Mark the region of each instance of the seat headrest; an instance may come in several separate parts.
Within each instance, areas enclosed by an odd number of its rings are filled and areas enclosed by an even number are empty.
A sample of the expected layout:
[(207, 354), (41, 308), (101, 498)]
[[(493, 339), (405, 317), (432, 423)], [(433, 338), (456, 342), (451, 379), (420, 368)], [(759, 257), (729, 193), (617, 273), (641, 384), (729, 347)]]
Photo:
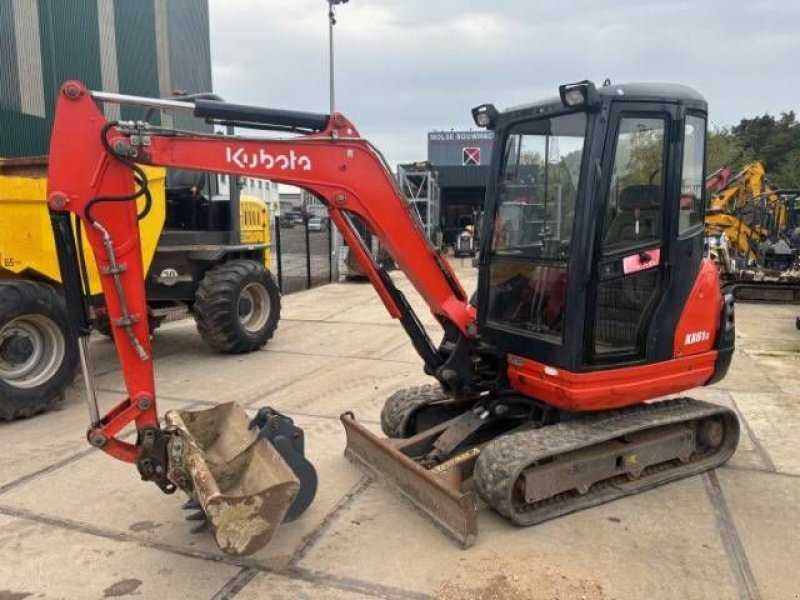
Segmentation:
[(662, 202), (662, 187), (654, 185), (633, 185), (623, 189), (619, 197), (619, 210), (624, 211), (632, 211), (635, 207), (643, 210), (660, 209)]

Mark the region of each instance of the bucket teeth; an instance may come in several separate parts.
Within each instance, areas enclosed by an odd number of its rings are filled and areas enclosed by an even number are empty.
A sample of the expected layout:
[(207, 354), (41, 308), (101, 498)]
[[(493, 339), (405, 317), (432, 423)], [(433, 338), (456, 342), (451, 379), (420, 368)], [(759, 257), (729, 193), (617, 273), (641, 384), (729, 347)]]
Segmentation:
[(196, 525), (190, 529), (190, 533), (194, 535), (204, 533), (209, 531), (210, 527), (208, 520), (204, 520), (204, 521)]
[(233, 403), (226, 403), (207, 410), (193, 411), (169, 411), (165, 416), (167, 427), (176, 433), (169, 450), (169, 479), (190, 495), (196, 502), (187, 502), (183, 508), (198, 511), (186, 516), (189, 521), (202, 521), (192, 532), (210, 530), (219, 548), (225, 553), (238, 556), (251, 554), (267, 544), (285, 518), (299, 491), (300, 483), (292, 469), (270, 441), (258, 437), (259, 431), (250, 429), (250, 418), (242, 408)]
[(182, 509), (185, 510), (197, 510), (201, 509), (201, 507), (199, 503), (194, 499), (189, 499), (182, 505)]

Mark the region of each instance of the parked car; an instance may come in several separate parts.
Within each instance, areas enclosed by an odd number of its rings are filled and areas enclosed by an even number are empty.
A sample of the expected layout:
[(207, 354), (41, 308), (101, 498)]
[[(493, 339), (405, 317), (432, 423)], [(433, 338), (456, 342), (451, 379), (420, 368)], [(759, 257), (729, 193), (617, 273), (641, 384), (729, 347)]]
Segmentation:
[(321, 217), (313, 216), (308, 221), (308, 230), (311, 232), (321, 232), (327, 230), (327, 221)]
[(286, 211), (288, 212), (282, 213), (281, 218), (284, 219), (288, 227), (291, 227), (297, 225), (302, 225), (304, 221), (302, 213), (295, 211)]

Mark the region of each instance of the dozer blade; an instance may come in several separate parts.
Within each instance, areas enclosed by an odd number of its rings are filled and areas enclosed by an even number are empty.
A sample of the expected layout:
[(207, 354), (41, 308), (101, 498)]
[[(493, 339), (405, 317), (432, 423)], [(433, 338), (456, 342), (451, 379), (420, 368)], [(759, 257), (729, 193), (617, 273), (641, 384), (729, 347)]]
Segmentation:
[(362, 467), (372, 478), (386, 483), (409, 501), (440, 528), (465, 548), (473, 545), (477, 536), (477, 497), (473, 491), (461, 491), (462, 468), (471, 467), (477, 454), (465, 454), (461, 460), (454, 459), (436, 468), (427, 469), (412, 459), (415, 449), (443, 431), (447, 422), (411, 438), (394, 440), (379, 437), (357, 422), (353, 413), (348, 412), (341, 415), (340, 419), (344, 426), (347, 438), (345, 457)]
[(283, 521), (300, 488), (300, 482), (272, 444), (264, 439), (257, 439), (257, 432), (250, 429), (250, 419), (244, 410), (234, 403), (226, 403), (207, 410), (193, 411), (169, 411), (165, 416), (167, 427), (178, 433), (168, 449), (169, 465), (169, 479), (196, 500), (208, 520), (210, 530), (219, 548), (225, 553), (238, 556), (250, 554), (265, 546)]

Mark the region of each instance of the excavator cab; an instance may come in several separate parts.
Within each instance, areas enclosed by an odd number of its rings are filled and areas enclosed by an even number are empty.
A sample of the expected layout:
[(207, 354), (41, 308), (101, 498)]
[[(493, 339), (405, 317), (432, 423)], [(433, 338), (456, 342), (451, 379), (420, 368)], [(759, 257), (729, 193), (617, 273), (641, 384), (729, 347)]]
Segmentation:
[[(476, 110), (476, 117), (495, 131), (494, 159), (487, 197), (478, 296), (478, 315), (481, 338), (513, 361), (529, 361), (578, 374), (590, 374), (614, 368), (667, 361), (675, 357), (680, 320), (693, 309), (690, 300), (703, 262), (704, 154), (707, 107), (705, 100), (692, 89), (672, 84), (608, 85), (598, 89), (589, 81), (561, 87), (561, 97), (498, 112), (487, 105)], [(712, 330), (694, 332), (710, 349), (716, 336)]]

